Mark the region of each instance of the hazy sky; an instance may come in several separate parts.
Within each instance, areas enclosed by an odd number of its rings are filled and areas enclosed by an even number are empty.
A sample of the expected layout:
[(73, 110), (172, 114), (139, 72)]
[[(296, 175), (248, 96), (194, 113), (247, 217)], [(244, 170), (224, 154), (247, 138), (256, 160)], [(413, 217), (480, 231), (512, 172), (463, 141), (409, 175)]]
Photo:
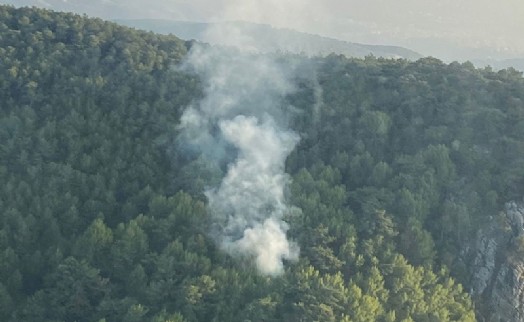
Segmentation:
[(524, 56), (524, 0), (395, 0), (325, 0), (321, 1), (301, 0), (114, 0), (0, 0), (17, 6), (24, 5), (34, 5), (62, 10), (71, 10), (110, 19), (121, 18), (156, 18), (198, 21), (243, 20), (270, 24), (279, 27), (286, 27), (355, 42), (378, 44), (393, 44), (408, 47), (426, 54), (439, 50), (439, 46), (461, 46), (484, 49), (490, 52), (498, 52), (499, 56)]

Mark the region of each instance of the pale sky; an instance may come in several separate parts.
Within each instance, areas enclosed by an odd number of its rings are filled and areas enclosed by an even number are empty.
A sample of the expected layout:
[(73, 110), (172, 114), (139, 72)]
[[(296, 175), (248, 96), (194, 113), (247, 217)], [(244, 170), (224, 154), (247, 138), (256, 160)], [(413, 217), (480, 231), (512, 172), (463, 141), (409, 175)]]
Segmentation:
[(400, 45), (420, 52), (426, 55), (445, 55), (447, 50), (452, 51), (454, 47), (476, 48), (485, 55), (497, 55), (501, 58), (524, 57), (524, 0), (393, 0), (231, 0), (53, 0), (0, 0), (4, 3), (16, 5), (33, 5), (61, 10), (68, 10), (108, 19), (127, 18), (155, 18), (206, 22), (210, 21), (241, 20), (270, 24), (276, 27), (285, 27), (354, 42), (373, 44)]

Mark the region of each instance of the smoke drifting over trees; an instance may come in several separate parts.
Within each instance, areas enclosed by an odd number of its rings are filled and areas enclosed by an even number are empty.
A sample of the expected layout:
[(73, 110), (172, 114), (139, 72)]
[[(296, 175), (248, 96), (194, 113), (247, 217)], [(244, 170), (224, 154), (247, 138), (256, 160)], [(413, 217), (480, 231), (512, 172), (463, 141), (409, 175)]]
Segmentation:
[[(471, 267), (461, 250), (476, 241), (475, 234), (494, 222), (506, 222), (496, 216), (505, 200), (521, 200), (524, 187), (524, 78), (514, 70), (475, 69), (471, 63), (450, 65), (429, 57), (415, 62), (375, 58), (357, 59), (334, 55), (323, 58), (255, 54), (247, 48), (223, 49), (195, 45), (174, 37), (134, 30), (96, 19), (36, 9), (0, 6), (0, 51), (4, 68), (0, 68), (0, 160), (0, 310), (0, 321), (153, 321), (475, 321), (474, 308), (485, 304), (484, 297), (474, 305), (465, 290), (472, 288), (468, 274)], [(298, 250), (290, 240), (300, 245), (300, 257), (291, 264)]]
[[(243, 46), (242, 29), (209, 30), (209, 34), (215, 37), (227, 36), (234, 41), (230, 43), (237, 49), (224, 49), (195, 45), (189, 54), (185, 64), (186, 69), (197, 73), (204, 81), (205, 97), (185, 111), (181, 119), (182, 136), (185, 142), (198, 148), (207, 162), (217, 166), (228, 162), (225, 176), (219, 186), (211, 187), (205, 192), (214, 221), (212, 234), (222, 249), (233, 255), (253, 256), (261, 273), (275, 275), (283, 272), (282, 259), (298, 259), (298, 247), (286, 239), (287, 224), (282, 219), (288, 209), (283, 192), (290, 178), (284, 171), (285, 159), (299, 141), (298, 135), (286, 129), (283, 97), (293, 91), (293, 87), (284, 71), (286, 70), (270, 57), (249, 52), (249, 47)], [(236, 153), (236, 159), (230, 156)]]

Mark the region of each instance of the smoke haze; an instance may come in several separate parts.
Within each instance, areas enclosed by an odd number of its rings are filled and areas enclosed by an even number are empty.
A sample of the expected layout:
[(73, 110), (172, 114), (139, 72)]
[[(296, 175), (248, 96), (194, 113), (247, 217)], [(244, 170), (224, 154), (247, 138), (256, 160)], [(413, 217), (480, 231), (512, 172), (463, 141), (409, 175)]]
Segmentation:
[(283, 273), (283, 260), (294, 260), (298, 258), (299, 247), (286, 239), (288, 224), (282, 220), (288, 210), (284, 194), (289, 177), (285, 172), (285, 160), (299, 140), (299, 136), (288, 129), (285, 122), (286, 108), (282, 99), (294, 90), (284, 67), (272, 59), (270, 55), (263, 56), (253, 52), (240, 29), (229, 26), (228, 30), (208, 29), (209, 37), (227, 37), (230, 48), (223, 48), (195, 45), (190, 52), (183, 68), (198, 75), (203, 80), (205, 96), (201, 101), (187, 108), (182, 117), (180, 126), (182, 140), (199, 150), (207, 161), (219, 165), (227, 162), (226, 174), (218, 186), (209, 188), (205, 191), (213, 221), (212, 236), (223, 250), (234, 256), (252, 258), (261, 274), (276, 275)]

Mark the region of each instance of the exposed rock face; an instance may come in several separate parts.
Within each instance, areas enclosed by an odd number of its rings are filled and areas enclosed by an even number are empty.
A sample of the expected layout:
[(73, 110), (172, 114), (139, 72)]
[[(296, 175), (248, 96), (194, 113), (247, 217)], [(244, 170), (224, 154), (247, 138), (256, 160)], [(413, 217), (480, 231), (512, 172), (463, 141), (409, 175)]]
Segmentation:
[(524, 205), (515, 202), (511, 202), (505, 205), (505, 211), (491, 221), (489, 227), (479, 231), (475, 246), (464, 252), (472, 255), (472, 261), (469, 268), (472, 274), (470, 293), (477, 303), (477, 317), (479, 321), (485, 321), (524, 322), (524, 257), (522, 249), (518, 249), (520, 238), (524, 238)]

